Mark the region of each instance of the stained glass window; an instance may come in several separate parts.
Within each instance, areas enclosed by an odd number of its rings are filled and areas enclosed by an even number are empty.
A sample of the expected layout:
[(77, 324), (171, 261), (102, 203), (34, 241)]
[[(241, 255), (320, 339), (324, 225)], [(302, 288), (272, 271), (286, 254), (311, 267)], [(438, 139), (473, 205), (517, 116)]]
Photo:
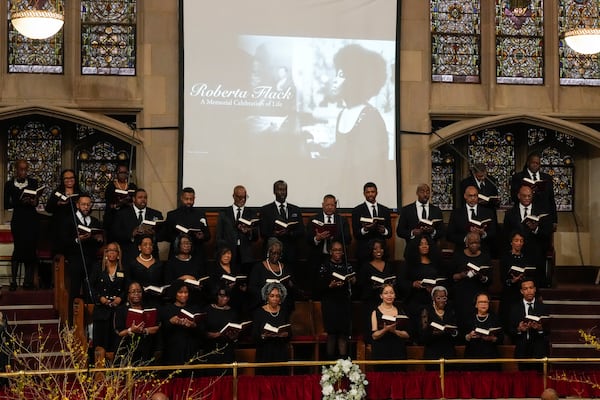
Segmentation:
[(567, 85), (590, 86), (600, 86), (600, 64), (597, 54), (590, 55), (580, 54), (575, 52), (565, 44), (563, 35), (567, 31), (578, 28), (600, 28), (600, 0), (561, 0), (559, 8), (559, 61), (560, 85)]
[(430, 0), (430, 21), (432, 40), (432, 81), (449, 82), (462, 82), (479, 83), (480, 79), (480, 0)]
[(454, 206), (454, 202), (453, 198), (454, 188), (455, 163), (453, 155), (448, 151), (443, 150), (432, 150), (432, 188), (431, 202), (439, 207), (443, 210), (452, 210)]
[(81, 52), (82, 74), (99, 75), (136, 75), (136, 0), (81, 0)]
[(525, 84), (543, 84), (543, 54), (543, 37), (544, 33), (543, 24), (543, 0), (496, 0), (496, 78), (498, 83)]
[(573, 158), (569, 153), (573, 151), (575, 147), (575, 141), (573, 137), (567, 134), (560, 132), (554, 132), (554, 135), (547, 133), (545, 129), (530, 129), (528, 132), (528, 146), (533, 147), (545, 146), (540, 153), (541, 169), (544, 172), (549, 174), (553, 179), (554, 192), (557, 211), (573, 211), (574, 181), (574, 171)]
[(40, 204), (44, 205), (47, 201), (52, 189), (58, 186), (60, 176), (62, 161), (62, 154), (61, 150), (62, 138), (62, 129), (60, 125), (55, 125), (48, 127), (45, 123), (35, 120), (31, 120), (23, 123), (16, 123), (9, 126), (8, 131), (7, 150), (8, 174), (7, 179), (11, 179), (14, 172), (13, 165), (16, 160), (21, 159), (26, 159), (29, 163), (29, 175), (39, 181), (40, 185), (45, 185), (46, 189), (42, 191), (40, 198)]
[(510, 205), (510, 184), (511, 178), (515, 171), (514, 135), (509, 132), (503, 133), (495, 129), (491, 129), (480, 132), (471, 134), (468, 139), (468, 156), (470, 164), (482, 163), (486, 165), (488, 174), (495, 179), (500, 197), (500, 207), (508, 208)]
[[(13, 73), (38, 73), (63, 74), (64, 57), (63, 46), (63, 28), (55, 35), (47, 39), (39, 40), (30, 39), (25, 37), (16, 31), (12, 24), (9, 18), (7, 31), (8, 35), (8, 72)], [(9, 0), (8, 4), (9, 10), (20, 10), (27, 9), (30, 1), (24, 0)], [(64, 9), (64, 0), (47, 2), (43, 5), (43, 9), (53, 8), (56, 4), (60, 11)]]
[(94, 209), (104, 209), (106, 204), (105, 199), (105, 190), (107, 185), (116, 177), (115, 173), (117, 168), (118, 163), (129, 163), (130, 159), (130, 154), (133, 149), (129, 144), (120, 140), (101, 133), (90, 127), (82, 125), (77, 125), (76, 129), (77, 133), (77, 140), (81, 143), (76, 146), (77, 167), (81, 188), (90, 194), (94, 202)]

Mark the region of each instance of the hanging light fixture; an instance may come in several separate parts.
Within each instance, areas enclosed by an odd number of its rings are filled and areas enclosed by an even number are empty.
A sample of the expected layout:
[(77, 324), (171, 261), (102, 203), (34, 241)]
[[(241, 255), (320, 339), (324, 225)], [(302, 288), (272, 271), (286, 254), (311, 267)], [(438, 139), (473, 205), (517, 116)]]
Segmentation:
[[(46, 39), (56, 34), (62, 27), (64, 23), (64, 18), (62, 14), (46, 0), (30, 0), (27, 9), (17, 10), (11, 12), (10, 17), (12, 23), (16, 30), (24, 36), (33, 39)], [(57, 8), (59, 7), (57, 2)]]
[(577, 53), (588, 54), (600, 53), (600, 29), (596, 28), (580, 28), (567, 31), (565, 34), (565, 41), (567, 45)]

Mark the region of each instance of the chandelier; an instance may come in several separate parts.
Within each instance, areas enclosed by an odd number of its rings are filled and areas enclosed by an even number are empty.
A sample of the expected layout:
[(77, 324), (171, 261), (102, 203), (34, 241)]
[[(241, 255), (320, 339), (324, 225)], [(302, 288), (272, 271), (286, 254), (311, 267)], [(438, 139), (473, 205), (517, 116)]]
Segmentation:
[(567, 45), (577, 53), (588, 54), (600, 53), (600, 29), (596, 28), (579, 28), (565, 32), (565, 41)]
[(16, 30), (24, 36), (31, 39), (46, 39), (56, 34), (62, 27), (64, 23), (64, 16), (58, 12), (60, 7), (58, 0), (55, 7), (47, 0), (28, 0), (27, 8), (21, 9), (16, 9), (11, 11), (10, 16), (11, 21)]

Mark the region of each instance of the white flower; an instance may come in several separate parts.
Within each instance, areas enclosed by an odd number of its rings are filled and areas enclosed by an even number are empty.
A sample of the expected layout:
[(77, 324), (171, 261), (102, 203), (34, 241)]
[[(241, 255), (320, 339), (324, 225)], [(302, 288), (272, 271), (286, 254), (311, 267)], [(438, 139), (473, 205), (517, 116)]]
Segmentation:
[[(322, 366), (322, 374), (320, 382), (322, 388), (323, 400), (361, 400), (367, 397), (365, 387), (368, 383), (365, 376), (357, 365), (353, 364), (349, 358), (345, 360), (340, 359), (332, 366), (328, 367)], [(350, 384), (348, 390), (339, 389), (335, 391), (334, 386), (340, 382), (342, 378), (348, 378)]]
[(333, 393), (333, 385), (330, 384), (326, 384), (322, 386), (322, 393), (324, 396), (328, 396)]

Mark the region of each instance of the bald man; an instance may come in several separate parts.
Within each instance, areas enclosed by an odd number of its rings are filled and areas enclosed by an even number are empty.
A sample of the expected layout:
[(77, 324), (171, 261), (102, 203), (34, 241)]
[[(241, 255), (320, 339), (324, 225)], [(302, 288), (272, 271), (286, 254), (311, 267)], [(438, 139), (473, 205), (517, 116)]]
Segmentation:
[(540, 399), (543, 400), (558, 400), (559, 398), (558, 394), (555, 390), (551, 388), (546, 388), (542, 393)]
[(161, 392), (156, 392), (151, 396), (150, 400), (169, 400), (169, 397), (165, 394)]

